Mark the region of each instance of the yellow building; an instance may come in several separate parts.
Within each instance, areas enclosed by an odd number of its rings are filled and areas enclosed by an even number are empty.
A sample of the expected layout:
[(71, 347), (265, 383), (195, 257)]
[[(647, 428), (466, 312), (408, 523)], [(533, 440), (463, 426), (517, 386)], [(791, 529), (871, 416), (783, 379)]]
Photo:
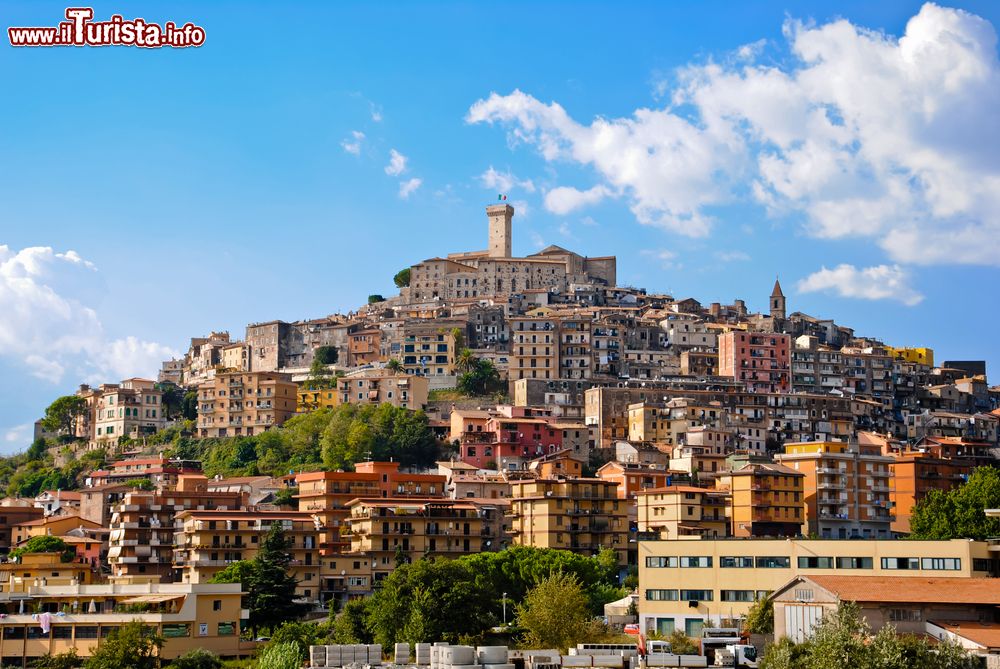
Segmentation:
[[(249, 656), (256, 644), (240, 642), (241, 623), (248, 617), (248, 611), (241, 608), (242, 585), (231, 584), (53, 585), (50, 580), (48, 585), (31, 586), (27, 592), (16, 594), (0, 604), (1, 657), (5, 666), (21, 666), (43, 656), (75, 650), (80, 657), (87, 659), (113, 630), (138, 619), (165, 639), (160, 655), (163, 659), (173, 659), (195, 648), (203, 648), (226, 658)], [(48, 632), (40, 625), (40, 614), (52, 614), (48, 621)]]
[(309, 389), (300, 386), (296, 396), (297, 397), (296, 408), (297, 413), (305, 413), (323, 408), (334, 408), (340, 404), (338, 392), (334, 387), (322, 389)]
[(731, 535), (738, 537), (790, 537), (802, 534), (802, 527), (805, 520), (803, 495), (804, 475), (783, 465), (766, 463), (750, 463), (736, 470), (721, 474), (717, 479), (717, 487), (730, 490), (731, 499)]
[[(436, 377), (450, 376), (455, 373), (454, 366), (456, 352), (455, 339), (452, 333), (452, 322), (436, 320), (427, 323), (417, 321), (409, 321), (403, 326), (402, 365), (406, 374), (415, 376)], [(454, 321), (456, 327), (460, 324)]]
[(895, 458), (883, 455), (878, 445), (841, 442), (803, 442), (785, 444), (785, 453), (776, 455), (777, 461), (803, 474), (803, 496), (806, 508), (807, 533), (823, 538), (890, 538), (893, 518), (891, 510), (890, 489), (891, 468)]
[(744, 540), (681, 539), (672, 541), (643, 541), (639, 543), (639, 611), (641, 628), (668, 634), (676, 628), (691, 636), (699, 636), (702, 625), (725, 626), (745, 615), (754, 601), (776, 590), (799, 574), (836, 574), (848, 576), (968, 577), (984, 578), (996, 575), (997, 561), (987, 542), (961, 540), (939, 541), (764, 539)]
[(255, 557), (261, 543), (267, 536), (273, 523), (280, 523), (290, 544), (289, 551), (292, 556), (290, 571), (298, 582), (296, 593), (300, 599), (309, 602), (319, 602), (320, 580), (319, 540), (321, 527), (313, 514), (295, 511), (223, 510), (185, 510), (176, 515), (177, 530), (174, 540), (174, 568), (181, 570), (181, 580), (185, 583), (205, 583), (229, 564), (241, 560), (249, 560)]
[(452, 557), (499, 549), (506, 539), (501, 530), (503, 517), (508, 503), (504, 500), (378, 498), (353, 500), (349, 505), (350, 515), (348, 521), (352, 553), (368, 555), (372, 560), (374, 577), (376, 581), (388, 575), (394, 568), (397, 552), (401, 551), (407, 560), (412, 562), (424, 556)]
[(727, 509), (729, 495), (727, 491), (683, 485), (678, 485), (636, 492), (637, 508), (637, 528), (639, 533), (656, 533), (659, 539), (668, 540), (684, 537), (727, 537), (730, 531)]
[(618, 553), (620, 564), (625, 564), (628, 539), (627, 502), (617, 496), (617, 483), (600, 479), (581, 478), (573, 479), (512, 480), (511, 515), (511, 529), (514, 544), (568, 550), (591, 556), (603, 548), (611, 548)]
[(13, 545), (18, 545), (35, 536), (61, 536), (78, 529), (101, 529), (101, 524), (82, 518), (78, 514), (68, 515), (54, 516), (22, 522), (14, 526), (11, 533)]
[(508, 322), (510, 333), (510, 349), (508, 377), (511, 381), (528, 378), (533, 379), (555, 379), (560, 377), (559, 360), (558, 319), (543, 317), (537, 318), (527, 317), (510, 318)]
[(293, 416), (296, 409), (296, 396), (297, 388), (288, 375), (275, 372), (224, 372), (216, 375), (213, 379), (198, 386), (198, 409), (197, 430), (200, 437), (250, 436), (261, 433), (270, 427), (280, 425)]
[(894, 359), (934, 367), (934, 353), (933, 349), (925, 347), (906, 347), (900, 348), (886, 347), (888, 354)]
[(42, 553), (27, 553), (20, 555), (16, 562), (0, 563), (0, 593), (28, 593), (32, 587), (51, 585), (56, 586), (90, 584), (93, 579), (93, 567), (88, 563), (78, 560), (63, 562), (61, 553), (46, 552)]

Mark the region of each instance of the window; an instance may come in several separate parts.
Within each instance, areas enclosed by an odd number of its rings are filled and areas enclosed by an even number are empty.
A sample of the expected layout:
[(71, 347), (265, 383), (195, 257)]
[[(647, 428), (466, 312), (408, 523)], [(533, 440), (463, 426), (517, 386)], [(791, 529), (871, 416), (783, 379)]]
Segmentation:
[(921, 610), (917, 609), (889, 609), (889, 620), (896, 622), (920, 622), (922, 619)]
[(52, 627), (52, 639), (72, 639), (72, 625), (57, 625)]
[(921, 561), (921, 568), (927, 570), (961, 570), (961, 558), (923, 558)]
[[(992, 560), (988, 559), (980, 558), (973, 558), (973, 571), (992, 572), (993, 570)], [(0, 523), (2, 523), (2, 519), (0, 519)]]
[(678, 601), (678, 590), (674, 589), (647, 589), (645, 592), (647, 601)]
[(726, 602), (755, 602), (756, 594), (754, 590), (721, 590), (721, 601)]
[(77, 626), (75, 629), (75, 638), (79, 640), (82, 639), (98, 639), (98, 630), (97, 626)]
[(885, 570), (915, 570), (919, 568), (919, 562), (917, 558), (881, 558), (881, 568)]
[(753, 568), (753, 558), (745, 556), (722, 556), (720, 559), (720, 567), (725, 568)]
[(755, 564), (757, 568), (790, 568), (790, 558), (786, 556), (759, 556), (761, 557), (756, 557)]
[(811, 589), (795, 589), (794, 594), (796, 601), (805, 602), (809, 602), (814, 600), (814, 591)]
[(680, 590), (680, 596), (681, 600), (692, 601), (713, 601), (713, 590)]
[(46, 639), (50, 636), (48, 632), (43, 632), (40, 626), (32, 625), (27, 628), (27, 639)]
[(217, 625), (217, 636), (235, 636), (237, 628), (235, 622), (219, 622)]
[(678, 560), (677, 557), (646, 557), (646, 568), (676, 568), (678, 564)]
[(4, 640), (8, 640), (25, 639), (25, 628), (22, 626), (4, 626), (3, 633)]
[(222, 609), (222, 601), (220, 600), (213, 600), (213, 611), (221, 611)]
[(682, 556), (680, 559), (680, 568), (708, 568), (712, 567), (712, 556)]
[(807, 557), (798, 557), (798, 567), (801, 569), (833, 569), (833, 557), (823, 557), (807, 556)]
[(836, 567), (839, 569), (873, 569), (873, 558), (869, 557), (838, 557), (836, 560)]
[(185, 623), (180, 623), (176, 624), (164, 624), (162, 628), (162, 636), (167, 639), (174, 638), (186, 637), (190, 636), (190, 625)]

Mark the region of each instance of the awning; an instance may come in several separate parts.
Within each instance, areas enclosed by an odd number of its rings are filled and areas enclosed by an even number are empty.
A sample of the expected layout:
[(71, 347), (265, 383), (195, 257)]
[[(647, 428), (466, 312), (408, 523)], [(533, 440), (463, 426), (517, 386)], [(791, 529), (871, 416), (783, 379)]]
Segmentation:
[(159, 603), (183, 599), (185, 595), (176, 594), (174, 595), (144, 595), (121, 600), (119, 603), (124, 604), (153, 603)]

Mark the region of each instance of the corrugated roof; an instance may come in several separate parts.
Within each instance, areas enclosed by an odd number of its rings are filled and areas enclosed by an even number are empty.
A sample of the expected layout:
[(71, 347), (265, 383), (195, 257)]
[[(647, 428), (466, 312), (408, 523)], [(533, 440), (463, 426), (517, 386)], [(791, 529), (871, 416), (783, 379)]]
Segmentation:
[(955, 603), (1000, 605), (1000, 579), (988, 578), (874, 576), (818, 576), (803, 578), (835, 594), (842, 600), (862, 602), (929, 603)]

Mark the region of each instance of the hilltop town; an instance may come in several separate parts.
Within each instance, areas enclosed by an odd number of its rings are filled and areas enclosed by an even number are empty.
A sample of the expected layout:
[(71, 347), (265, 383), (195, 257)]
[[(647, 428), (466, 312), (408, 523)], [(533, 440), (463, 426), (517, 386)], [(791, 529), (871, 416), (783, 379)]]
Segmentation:
[[(851, 599), (905, 631), (936, 631), (984, 654), (998, 649), (1000, 640), (976, 628), (997, 603), (981, 579), (1000, 575), (994, 544), (979, 536), (933, 537), (910, 525), (917, 505), (934, 491), (956, 491), (1000, 454), (1000, 387), (990, 387), (983, 360), (937, 359), (932, 349), (885, 341), (827, 317), (791, 310), (779, 280), (760, 289), (767, 311), (754, 314), (742, 298), (725, 305), (618, 285), (615, 256), (587, 257), (554, 245), (522, 258), (511, 254), (515, 208), (503, 202), (487, 207), (487, 248), (425, 259), (397, 273), (398, 296), (373, 295), (355, 311), (300, 321), (249, 323), (241, 339), (220, 330), (194, 336), (184, 357), (165, 361), (157, 379), (112, 379), (56, 401), (37, 426), (35, 446), (6, 467), (7, 497), (0, 508), (0, 553), (40, 544), (39, 537), (58, 538), (71, 554), (31, 550), (0, 566), (7, 615), (0, 654), (22, 660), (74, 647), (135, 616), (159, 628), (167, 658), (200, 646), (228, 658), (252, 653), (240, 584), (215, 582), (231, 565), (255, 559), (270, 529), (279, 526), (290, 543), (288, 568), (303, 615), (340, 608), (372, 594), (401, 565), (427, 558), (454, 558), (518, 547), (559, 550), (616, 564), (616, 602), (606, 601), (609, 625), (635, 623), (645, 632), (699, 637), (704, 627), (740, 627), (757, 599), (773, 597), (778, 637), (805, 638), (813, 611)], [(32, 643), (30, 613), (67, 613), (58, 633)], [(15, 623), (28, 637), (15, 649), (8, 643)], [(898, 592), (917, 590), (921, 596), (900, 600)]]

